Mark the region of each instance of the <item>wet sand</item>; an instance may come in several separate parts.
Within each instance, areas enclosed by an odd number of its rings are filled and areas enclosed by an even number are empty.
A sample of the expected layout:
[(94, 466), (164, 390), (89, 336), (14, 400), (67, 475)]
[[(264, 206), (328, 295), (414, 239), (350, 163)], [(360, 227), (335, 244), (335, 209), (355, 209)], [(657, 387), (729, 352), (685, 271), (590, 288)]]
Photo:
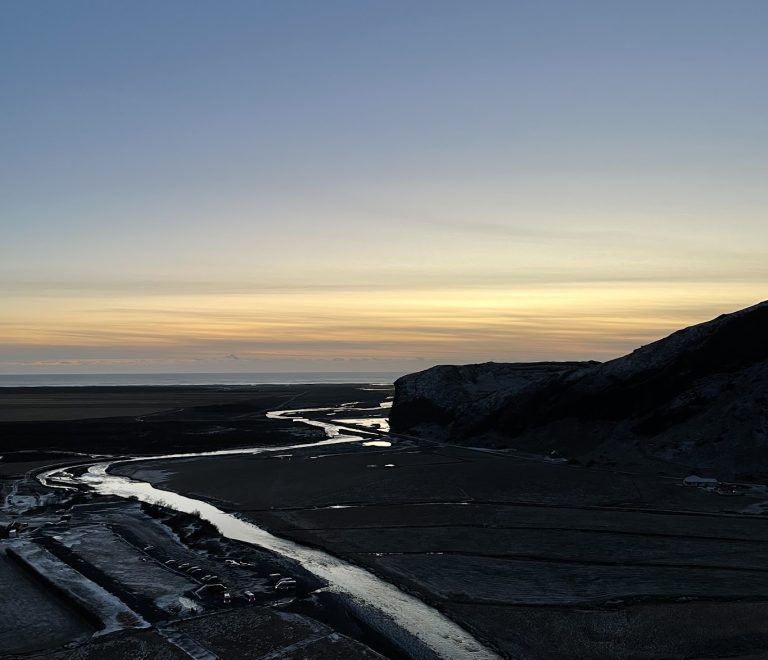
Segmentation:
[(276, 408), (292, 397), (305, 392), (311, 395), (304, 399), (313, 403), (324, 403), (350, 394), (354, 396), (361, 386), (355, 385), (285, 385), (213, 386), (107, 386), (57, 387), (22, 387), (0, 388), (0, 422), (23, 422), (79, 420), (112, 417), (130, 417), (153, 414), (176, 409), (191, 409), (205, 407), (226, 406), (233, 410), (241, 405), (243, 413)]
[(0, 451), (5, 461), (26, 460), (24, 456), (12, 457), (11, 453), (20, 451), (63, 450), (89, 453), (122, 454), (157, 454), (186, 451), (201, 451), (284, 441), (286, 428), (308, 439), (324, 437), (321, 430), (298, 427), (292, 423), (265, 419), (265, 412), (294, 404), (309, 407), (326, 405), (345, 400), (359, 400), (377, 403), (382, 399), (381, 388), (365, 389), (360, 384), (344, 385), (287, 385), (241, 386), (0, 388)]
[(680, 480), (651, 475), (634, 475), (553, 463), (527, 461), (497, 454), (450, 447), (426, 447), (395, 438), (392, 448), (352, 446), (294, 451), (280, 457), (255, 456), (200, 458), (118, 466), (113, 471), (147, 480), (156, 486), (215, 502), (220, 508), (237, 512), (275, 534), (317, 547), (367, 568), (434, 605), (507, 656), (536, 658), (615, 657), (649, 658), (729, 655), (734, 648), (746, 653), (768, 647), (768, 631), (761, 621), (768, 608), (768, 518), (735, 514), (752, 500), (744, 497), (722, 497), (680, 485)]
[[(739, 514), (756, 501), (754, 497), (725, 497), (682, 486), (680, 479), (651, 474), (633, 474), (429, 443), (389, 435), (390, 447), (359, 443), (307, 448), (270, 454), (183, 458), (116, 465), (112, 470), (210, 503), (248, 519), (274, 534), (320, 549), (366, 568), (433, 605), (509, 658), (639, 658), (728, 657), (761, 653), (768, 645), (768, 570), (768, 517)], [(266, 419), (265, 410), (276, 408), (311, 408), (358, 401), (360, 408), (377, 406), (390, 391), (382, 387), (373, 392), (357, 386), (284, 386), (213, 393), (217, 400), (142, 416), (62, 422), (11, 422), (0, 425), (22, 437), (48, 437), (51, 428), (89, 448), (104, 447), (130, 454), (217, 450), (232, 447), (316, 442), (324, 437), (323, 430), (286, 419)], [(320, 421), (366, 416), (353, 409), (306, 413)], [(190, 401), (211, 392), (189, 391)], [(124, 403), (130, 392), (112, 394)], [(165, 392), (164, 406), (175, 394)]]

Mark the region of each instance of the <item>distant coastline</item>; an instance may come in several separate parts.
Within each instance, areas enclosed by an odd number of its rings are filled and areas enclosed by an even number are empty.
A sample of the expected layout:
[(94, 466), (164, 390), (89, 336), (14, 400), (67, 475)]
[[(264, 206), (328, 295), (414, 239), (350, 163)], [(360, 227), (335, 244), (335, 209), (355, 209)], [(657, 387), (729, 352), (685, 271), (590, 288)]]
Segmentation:
[(0, 387), (53, 387), (102, 386), (161, 386), (254, 385), (333, 384), (360, 384), (391, 385), (395, 379), (403, 374), (398, 372), (254, 372), (252, 373), (153, 373), (89, 374), (0, 374)]

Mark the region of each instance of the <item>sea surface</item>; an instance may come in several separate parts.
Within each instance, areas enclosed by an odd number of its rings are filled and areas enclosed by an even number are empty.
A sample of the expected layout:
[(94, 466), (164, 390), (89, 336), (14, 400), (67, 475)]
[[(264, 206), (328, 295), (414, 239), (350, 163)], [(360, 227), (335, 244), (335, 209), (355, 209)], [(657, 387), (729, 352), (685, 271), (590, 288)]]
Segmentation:
[(276, 373), (264, 372), (262, 373), (176, 373), (154, 374), (52, 374), (14, 375), (0, 374), (0, 387), (53, 387), (76, 386), (166, 386), (189, 385), (248, 385), (271, 384), (343, 384), (348, 383), (386, 385), (392, 384), (402, 373), (382, 372), (308, 372)]

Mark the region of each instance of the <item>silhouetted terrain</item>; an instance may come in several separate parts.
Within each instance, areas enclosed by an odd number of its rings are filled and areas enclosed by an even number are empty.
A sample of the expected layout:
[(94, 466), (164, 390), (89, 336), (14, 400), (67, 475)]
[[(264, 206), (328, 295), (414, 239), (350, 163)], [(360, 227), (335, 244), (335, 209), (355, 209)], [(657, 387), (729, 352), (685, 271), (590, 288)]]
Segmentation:
[[(14, 460), (14, 452), (28, 452), (40, 450), (139, 454), (166, 453), (174, 451), (206, 451), (284, 441), (283, 427), (308, 440), (320, 440), (326, 436), (320, 429), (298, 428), (293, 424), (264, 418), (265, 411), (286, 406), (299, 395), (306, 406), (324, 405), (348, 397), (366, 398), (355, 385), (316, 385), (308, 386), (265, 385), (261, 386), (195, 386), (159, 387), (137, 386), (111, 387), (70, 387), (0, 388), (0, 452), (6, 461)], [(29, 456), (20, 454), (20, 459), (28, 460)], [(378, 400), (374, 391), (369, 398)]]
[(419, 434), (462, 444), (505, 447), (541, 453), (554, 451), (577, 460), (637, 464), (648, 458), (691, 468), (716, 470), (722, 475), (743, 478), (768, 474), (768, 301), (682, 330), (620, 358), (604, 363), (576, 363), (488, 364), (459, 367), (441, 366), (399, 378), (390, 422), (394, 432)]

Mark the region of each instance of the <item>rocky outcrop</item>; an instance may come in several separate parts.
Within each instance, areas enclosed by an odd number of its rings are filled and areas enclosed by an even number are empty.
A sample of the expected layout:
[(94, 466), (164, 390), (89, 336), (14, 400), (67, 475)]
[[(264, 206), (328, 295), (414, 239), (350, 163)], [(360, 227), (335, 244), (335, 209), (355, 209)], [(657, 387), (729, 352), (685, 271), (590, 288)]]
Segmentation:
[(439, 367), (398, 379), (391, 421), (395, 432), (438, 432), (438, 437), (455, 442), (509, 447), (540, 452), (555, 450), (566, 456), (625, 463), (650, 458), (734, 474), (758, 471), (768, 474), (768, 301), (682, 330), (620, 358), (602, 364), (560, 363)]
[(402, 377), (395, 382), (395, 396), (390, 418), (390, 426), (394, 431), (427, 433), (443, 439), (457, 437), (470, 432), (485, 422), (510, 400), (529, 388), (536, 387), (549, 379), (598, 363), (588, 362), (489, 363), (462, 365), (439, 365), (423, 371)]

